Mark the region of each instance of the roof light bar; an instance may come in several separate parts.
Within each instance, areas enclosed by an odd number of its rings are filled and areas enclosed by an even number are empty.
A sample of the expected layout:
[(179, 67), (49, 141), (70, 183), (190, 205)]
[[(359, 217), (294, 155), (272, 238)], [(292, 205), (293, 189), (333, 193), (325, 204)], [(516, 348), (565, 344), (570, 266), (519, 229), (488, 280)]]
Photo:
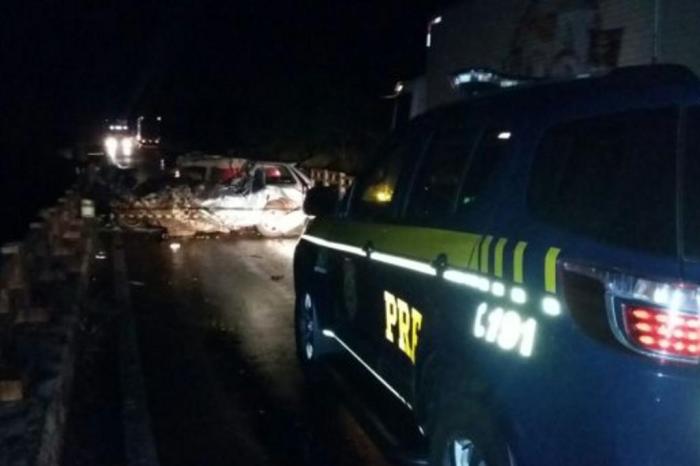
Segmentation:
[(515, 86), (521, 83), (521, 81), (517, 79), (503, 75), (491, 70), (478, 68), (471, 69), (468, 69), (455, 73), (452, 78), (452, 83), (453, 87), (458, 88), (465, 85), (478, 84), (492, 84), (503, 88)]

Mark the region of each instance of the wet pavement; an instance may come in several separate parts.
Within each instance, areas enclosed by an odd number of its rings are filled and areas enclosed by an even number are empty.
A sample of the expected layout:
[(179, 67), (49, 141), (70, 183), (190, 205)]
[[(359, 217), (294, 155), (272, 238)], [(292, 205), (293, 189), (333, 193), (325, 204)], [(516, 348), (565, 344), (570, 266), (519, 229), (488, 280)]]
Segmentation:
[[(126, 237), (127, 266), (133, 311), (135, 315), (149, 410), (161, 465), (386, 465), (387, 447), (415, 431), (411, 418), (355, 367), (339, 360), (332, 370), (331, 384), (313, 385), (305, 382), (296, 361), (293, 334), (293, 281), (291, 263), (295, 240), (232, 239), (182, 241), (178, 250), (170, 242), (143, 235)], [(389, 427), (377, 421), (377, 411), (389, 411), (389, 416), (399, 428)]]
[[(76, 373), (67, 421), (66, 437), (62, 461), (64, 466), (119, 466), (125, 464), (122, 416), (122, 397), (118, 364), (119, 356), (119, 332), (122, 310), (114, 295), (114, 267), (110, 260), (101, 259), (93, 263), (90, 283), (82, 306), (83, 310), (77, 338)], [(110, 247), (101, 240), (97, 249), (103, 254)]]

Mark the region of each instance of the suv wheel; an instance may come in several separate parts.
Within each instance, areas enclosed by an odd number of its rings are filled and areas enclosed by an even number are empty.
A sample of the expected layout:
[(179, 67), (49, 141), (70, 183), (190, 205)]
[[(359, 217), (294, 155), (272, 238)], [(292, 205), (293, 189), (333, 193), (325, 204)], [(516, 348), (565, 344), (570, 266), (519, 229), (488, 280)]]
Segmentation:
[(458, 435), (453, 439), (448, 441), (444, 451), (441, 465), (448, 466), (488, 466), (488, 464), (474, 442), (462, 435)]
[(319, 325), (316, 306), (314, 300), (309, 292), (298, 293), (295, 309), (295, 331), (297, 355), (304, 370), (307, 371), (317, 365), (322, 358), (331, 352), (330, 341), (321, 334), (322, 330)]
[(467, 403), (450, 403), (449, 406), (444, 406), (436, 420), (434, 432), (431, 436), (430, 449), (430, 466), (506, 466), (510, 464), (508, 449), (495, 432), (487, 414), (482, 410)]

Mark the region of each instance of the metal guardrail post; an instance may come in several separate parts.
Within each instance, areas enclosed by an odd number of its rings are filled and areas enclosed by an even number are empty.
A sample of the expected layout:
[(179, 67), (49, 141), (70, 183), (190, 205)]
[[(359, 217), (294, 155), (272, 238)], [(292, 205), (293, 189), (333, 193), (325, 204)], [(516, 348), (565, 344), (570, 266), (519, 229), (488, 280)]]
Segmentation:
[(354, 180), (354, 177), (349, 175), (344, 172), (332, 171), (325, 169), (310, 169), (310, 175), (311, 179), (324, 186), (329, 186), (333, 185), (338, 186), (341, 196), (344, 195), (347, 190)]
[(24, 399), (26, 383), (20, 370), (14, 367), (10, 357), (14, 344), (14, 327), (20, 323), (42, 324), (49, 321), (51, 285), (64, 277), (64, 270), (83, 274), (89, 248), (86, 244), (90, 239), (86, 229), (94, 216), (94, 205), (91, 201), (81, 202), (73, 192), (68, 190), (65, 197), (59, 199), (58, 205), (40, 212), (41, 221), (31, 223), (29, 231), (23, 242), (8, 243), (0, 247), (0, 402), (16, 402)]
[(17, 243), (10, 243), (0, 247), (0, 253), (2, 257), (2, 262), (0, 268), (0, 296), (2, 297), (3, 311), (0, 321), (0, 401), (5, 402), (21, 401), (24, 397), (24, 383), (18, 371), (13, 368), (8, 356), (14, 340), (12, 332), (22, 295), (26, 290), (23, 274), (21, 256), (21, 245)]

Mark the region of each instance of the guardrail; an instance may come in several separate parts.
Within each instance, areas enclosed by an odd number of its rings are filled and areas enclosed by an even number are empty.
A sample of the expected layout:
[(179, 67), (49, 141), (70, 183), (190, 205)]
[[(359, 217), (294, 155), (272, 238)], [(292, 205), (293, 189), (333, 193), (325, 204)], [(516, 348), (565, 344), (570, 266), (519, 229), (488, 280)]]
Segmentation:
[(311, 168), (309, 171), (309, 175), (312, 180), (325, 186), (338, 186), (342, 196), (346, 191), (351, 185), (354, 180), (354, 177), (343, 172), (335, 171), (324, 169)]
[(67, 191), (66, 196), (59, 199), (57, 205), (39, 212), (41, 220), (30, 224), (29, 232), (22, 241), (3, 244), (0, 251), (0, 370), (0, 402), (20, 401), (24, 398), (26, 382), (12, 359), (14, 352), (14, 331), (17, 325), (24, 323), (39, 324), (50, 321), (52, 317), (52, 290), (55, 284), (66, 279), (69, 274), (80, 275), (88, 245), (86, 239), (90, 220), (94, 215), (94, 207), (89, 200), (82, 201), (73, 191)]

